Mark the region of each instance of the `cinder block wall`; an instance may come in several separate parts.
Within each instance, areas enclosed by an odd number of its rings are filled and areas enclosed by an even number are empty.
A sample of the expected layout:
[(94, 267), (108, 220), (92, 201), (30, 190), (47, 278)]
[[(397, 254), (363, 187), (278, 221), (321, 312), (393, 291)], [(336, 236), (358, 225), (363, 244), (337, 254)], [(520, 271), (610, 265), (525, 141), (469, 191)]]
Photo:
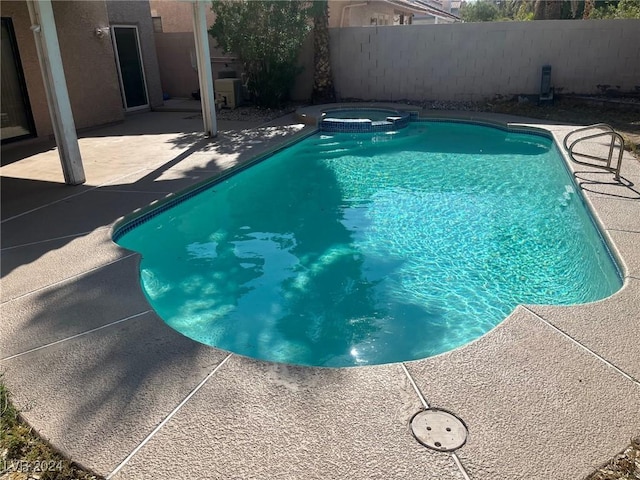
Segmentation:
[(330, 30), (332, 65), (338, 98), (356, 98), (366, 100), (484, 100), (498, 95), (537, 94), (540, 87), (540, 70), (543, 64), (552, 65), (552, 84), (563, 93), (593, 94), (599, 92), (598, 85), (610, 85), (624, 91), (633, 91), (640, 86), (640, 20), (611, 20), (577, 21), (546, 21), (397, 26), (336, 28)]

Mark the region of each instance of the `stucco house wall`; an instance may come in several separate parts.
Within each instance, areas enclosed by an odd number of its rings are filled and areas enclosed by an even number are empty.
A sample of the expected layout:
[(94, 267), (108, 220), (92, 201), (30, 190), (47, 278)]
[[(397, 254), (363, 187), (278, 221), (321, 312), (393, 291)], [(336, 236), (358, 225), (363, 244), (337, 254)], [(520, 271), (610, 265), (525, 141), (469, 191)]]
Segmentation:
[[(188, 97), (199, 88), (198, 76), (195, 67), (195, 43), (193, 31), (193, 11), (191, 3), (171, 1), (155, 0), (149, 2), (152, 17), (160, 17), (162, 22), (162, 32), (155, 32), (154, 36), (161, 81), (163, 92), (172, 97)], [(238, 63), (224, 61), (230, 57), (217, 48), (215, 39), (209, 36), (209, 46), (212, 59), (212, 71), (214, 79), (218, 78), (219, 72), (224, 69), (233, 69), (240, 73), (241, 68)], [(215, 22), (215, 14), (207, 7), (206, 20), (209, 27)]]
[(188, 97), (199, 88), (199, 83), (197, 71), (193, 64), (195, 60), (195, 44), (193, 32), (156, 33), (154, 34), (161, 81), (163, 92), (172, 97)]
[[(76, 128), (81, 129), (120, 121), (124, 118), (112, 45), (109, 37), (98, 38), (95, 34), (95, 27), (108, 25), (106, 5), (101, 1), (78, 1), (74, 2), (53, 2), (53, 9), (67, 85)], [(47, 104), (43, 80), (37, 56), (36, 48), (27, 6), (24, 1), (4, 1), (0, 2), (0, 10), (2, 17), (11, 17), (13, 25), (26, 83), (37, 136), (44, 137), (52, 135), (53, 130)]]
[[(180, 33), (193, 31), (193, 13), (192, 4), (188, 2), (160, 0), (150, 0), (149, 5), (152, 17), (160, 17), (162, 20), (162, 30), (166, 33)], [(215, 20), (215, 16), (208, 3), (206, 10), (206, 17), (207, 25), (212, 25)]]
[(407, 18), (411, 16), (411, 12), (404, 11), (384, 2), (370, 2), (367, 6), (354, 8), (349, 10), (348, 18), (345, 22), (345, 26), (371, 26), (371, 19), (379, 15), (386, 15), (388, 23), (384, 25), (394, 25), (394, 16), (400, 13), (404, 13), (405, 17), (405, 24), (410, 20)]
[[(140, 46), (147, 88), (149, 102), (151, 107), (162, 105), (163, 101), (163, 95), (157, 57), (150, 6), (148, 1), (107, 1), (108, 22), (112, 25), (137, 25), (140, 42)], [(72, 4), (75, 2), (67, 2)]]

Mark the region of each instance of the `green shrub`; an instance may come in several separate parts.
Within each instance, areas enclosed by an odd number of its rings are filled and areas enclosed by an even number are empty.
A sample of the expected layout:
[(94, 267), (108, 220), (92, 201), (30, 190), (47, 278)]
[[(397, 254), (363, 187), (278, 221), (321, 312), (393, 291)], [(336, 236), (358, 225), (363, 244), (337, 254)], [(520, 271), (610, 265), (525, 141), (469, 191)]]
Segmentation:
[(463, 3), (460, 9), (461, 18), (466, 22), (485, 22), (496, 21), (499, 17), (499, 10), (494, 4), (486, 1), (478, 1), (471, 3)]
[(231, 52), (239, 58), (248, 77), (248, 90), (253, 99), (260, 107), (276, 107), (288, 100), (290, 91), (301, 69), (297, 64), (298, 55), (305, 38), (311, 28), (310, 17), (310, 3), (295, 0), (277, 1), (222, 0), (213, 2), (212, 9), (216, 15), (215, 23), (210, 27), (209, 32), (215, 39), (224, 52)]
[(640, 19), (640, 0), (621, 0), (618, 2), (613, 2), (602, 7), (592, 11), (589, 18), (592, 19), (604, 19), (608, 18), (621, 19)]

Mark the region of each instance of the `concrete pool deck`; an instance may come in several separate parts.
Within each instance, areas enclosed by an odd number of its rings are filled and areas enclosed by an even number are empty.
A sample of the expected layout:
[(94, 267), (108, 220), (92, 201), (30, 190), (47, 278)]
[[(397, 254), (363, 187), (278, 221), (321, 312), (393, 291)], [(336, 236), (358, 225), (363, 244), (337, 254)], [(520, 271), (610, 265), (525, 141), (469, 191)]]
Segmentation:
[[(340, 369), (311, 368), (261, 362), (201, 345), (172, 330), (151, 310), (138, 284), (138, 255), (111, 242), (111, 227), (120, 217), (219, 173), (308, 129), (291, 115), (263, 125), (247, 122), (220, 122), (220, 136), (210, 140), (202, 137), (200, 116), (183, 112), (154, 112), (131, 116), (123, 123), (82, 134), (80, 141), (88, 182), (77, 187), (64, 186), (57, 152), (49, 142), (3, 148), (2, 185), (0, 371), (26, 421), (74, 461), (114, 479), (238, 478), (459, 479), (581, 479), (626, 446), (640, 428), (640, 163), (626, 152), (622, 170), (623, 184), (614, 183), (612, 174), (573, 164), (569, 165), (624, 267), (624, 287), (610, 298), (590, 304), (567, 307), (521, 306), (494, 330), (466, 346), (435, 357), (400, 364)], [(425, 404), (449, 410), (461, 417), (469, 428), (468, 442), (453, 455), (429, 450), (415, 441), (408, 422)], [(438, 117), (545, 125), (537, 121), (489, 114), (437, 112)], [(559, 144), (572, 127), (549, 126)]]

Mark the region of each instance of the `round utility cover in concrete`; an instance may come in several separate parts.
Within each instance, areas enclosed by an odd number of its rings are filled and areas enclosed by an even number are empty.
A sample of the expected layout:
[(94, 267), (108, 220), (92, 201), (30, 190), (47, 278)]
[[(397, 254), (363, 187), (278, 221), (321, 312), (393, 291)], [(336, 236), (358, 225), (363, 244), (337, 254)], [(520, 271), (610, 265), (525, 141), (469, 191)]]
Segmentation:
[(431, 449), (444, 452), (453, 451), (461, 447), (465, 444), (468, 432), (465, 424), (462, 420), (452, 413), (442, 409), (432, 408), (416, 413), (411, 420), (411, 428), (416, 439), (423, 445)]

